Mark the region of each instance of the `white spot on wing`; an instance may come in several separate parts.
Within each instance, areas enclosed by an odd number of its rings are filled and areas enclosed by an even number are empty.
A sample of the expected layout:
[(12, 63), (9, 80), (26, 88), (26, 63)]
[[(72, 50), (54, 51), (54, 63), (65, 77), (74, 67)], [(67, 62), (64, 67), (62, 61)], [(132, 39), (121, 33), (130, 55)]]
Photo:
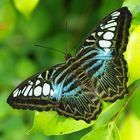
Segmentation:
[(120, 14), (121, 13), (117, 11), (111, 14), (113, 16), (119, 16)]
[(43, 94), (44, 96), (49, 95), (50, 89), (50, 85), (46, 83), (45, 83), (43, 87)]
[(107, 23), (115, 22), (115, 20), (109, 20)]
[[(84, 49), (90, 48), (92, 46), (84, 46)], [(82, 49), (83, 51), (83, 48)]]
[(40, 80), (37, 80), (36, 83), (36, 85), (40, 84)]
[(26, 96), (28, 95), (29, 91), (30, 90), (32, 86), (30, 85), (29, 85), (24, 92), (23, 95)]
[(46, 71), (46, 75), (45, 78), (47, 81), (48, 77), (49, 71)]
[(32, 81), (28, 81), (29, 84), (32, 85), (33, 85), (33, 82)]
[(104, 29), (104, 28), (103, 24), (100, 24), (100, 28), (103, 29)]
[(111, 15), (113, 15), (117, 13), (118, 13), (118, 11), (114, 11)]
[(37, 76), (39, 77), (37, 78), (42, 78), (41, 74)]
[(18, 97), (21, 93), (22, 95), (21, 91), (22, 90), (19, 90), (18, 95)]
[(100, 40), (99, 43), (100, 47), (104, 48), (109, 47), (111, 46), (111, 42), (106, 40)]
[(16, 89), (13, 93), (13, 97), (17, 97), (19, 89)]
[(106, 52), (109, 52), (111, 50), (107, 48), (104, 48), (105, 53)]
[(86, 42), (95, 42), (95, 40), (92, 40), (86, 39)]
[(112, 17), (112, 19), (117, 19), (119, 17), (114, 17), (116, 16)]
[(22, 91), (23, 94), (26, 88), (26, 86), (25, 86)]
[(105, 27), (106, 28), (113, 27), (111, 26), (116, 26), (117, 24), (117, 22), (111, 22), (113, 23), (106, 24)]
[(102, 32), (98, 32), (97, 35), (100, 36), (104, 33)]
[(113, 39), (114, 35), (113, 33), (108, 31), (109, 32), (106, 32), (103, 36), (104, 39), (109, 40)]
[(31, 96), (33, 95), (33, 90), (32, 89), (30, 90), (28, 95)]
[(115, 31), (116, 28), (114, 27), (110, 28), (108, 28), (108, 30), (113, 31)]
[(95, 33), (90, 34), (94, 37), (95, 37)]
[(40, 96), (42, 91), (42, 90), (41, 86), (37, 86), (34, 90), (34, 95), (36, 96)]
[(50, 95), (53, 96), (54, 92), (51, 88)]

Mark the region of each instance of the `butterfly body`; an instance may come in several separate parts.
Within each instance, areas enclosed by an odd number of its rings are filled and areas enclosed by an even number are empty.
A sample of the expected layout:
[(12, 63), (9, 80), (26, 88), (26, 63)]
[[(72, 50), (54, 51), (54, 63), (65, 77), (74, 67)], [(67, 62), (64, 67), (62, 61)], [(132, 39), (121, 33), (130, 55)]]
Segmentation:
[(77, 50), (75, 56), (67, 55), (64, 63), (56, 65), (45, 71), (39, 73), (29, 78), (19, 85), (12, 93), (9, 97), (7, 101), (13, 108), (24, 109), (28, 109), (41, 111), (54, 110), (60, 114), (70, 117), (72, 117), (77, 120), (81, 119), (89, 123), (92, 120), (96, 119), (97, 115), (101, 112), (102, 108), (102, 100), (109, 102), (113, 102), (124, 97), (127, 93), (127, 65), (123, 55), (128, 41), (129, 30), (131, 19), (131, 14), (127, 8), (124, 7), (113, 12), (103, 19), (103, 20), (92, 32), (86, 40), (84, 44)]

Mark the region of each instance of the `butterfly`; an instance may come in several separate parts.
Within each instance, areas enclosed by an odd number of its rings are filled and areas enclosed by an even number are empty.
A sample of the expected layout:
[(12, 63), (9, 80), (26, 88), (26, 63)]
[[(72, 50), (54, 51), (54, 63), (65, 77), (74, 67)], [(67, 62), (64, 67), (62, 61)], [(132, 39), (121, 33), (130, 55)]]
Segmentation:
[(126, 84), (128, 80), (127, 75), (127, 64), (124, 58), (123, 52), (125, 52), (128, 40), (129, 33), (129, 29), (132, 15), (126, 6), (121, 8), (112, 12), (102, 20), (100, 24), (95, 28), (87, 38), (81, 47), (79, 47), (75, 55), (76, 56), (69, 56), (64, 63), (58, 64), (53, 66), (49, 69), (39, 73), (31, 77), (24, 81), (19, 85), (16, 88), (8, 97), (7, 101), (13, 108), (20, 109), (28, 109), (32, 110), (43, 111), (54, 110), (59, 114), (67, 117), (71, 117), (77, 120), (83, 120), (90, 124), (90, 120), (95, 120), (100, 113), (102, 109), (102, 101), (109, 102), (114, 102), (119, 99), (123, 98), (128, 92)]

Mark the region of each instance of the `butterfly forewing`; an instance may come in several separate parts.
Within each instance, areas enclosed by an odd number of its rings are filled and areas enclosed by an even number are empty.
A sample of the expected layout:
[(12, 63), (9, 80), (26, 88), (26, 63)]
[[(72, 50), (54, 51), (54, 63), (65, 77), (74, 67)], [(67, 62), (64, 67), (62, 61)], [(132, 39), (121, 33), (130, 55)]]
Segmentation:
[(127, 86), (126, 88), (127, 78), (127, 67), (126, 63), (124, 59), (123, 53), (126, 49), (126, 47), (128, 40), (129, 30), (131, 19), (131, 14), (126, 7), (117, 10), (113, 12), (103, 19), (103, 20), (99, 25), (91, 34), (86, 40), (82, 47), (79, 49), (76, 55), (80, 62), (84, 70), (93, 84), (93, 89), (97, 92), (95, 93), (106, 101), (111, 101), (111, 102), (123, 97), (127, 92)]
[(108, 49), (112, 49), (113, 50), (115, 54), (123, 53), (125, 51), (128, 40), (129, 29), (131, 20), (131, 14), (127, 8), (128, 7), (124, 7), (122, 8), (117, 10), (113, 12), (104, 18), (98, 26), (93, 30), (89, 36), (85, 41), (82, 47), (78, 49), (77, 54), (82, 55), (83, 57), (83, 53), (80, 51), (87, 51), (91, 46), (97, 49), (98, 48), (105, 50), (103, 51), (108, 51)]
[(75, 57), (68, 57), (65, 63), (54, 66), (48, 70), (31, 77), (26, 80), (17, 87), (8, 98), (8, 103), (14, 108), (28, 109), (42, 111), (49, 110), (51, 109), (56, 111), (60, 114), (70, 117), (72, 117), (77, 120), (81, 119), (87, 122), (96, 119), (97, 115), (101, 112), (102, 106), (101, 99), (112, 102), (123, 97), (127, 93), (127, 89), (126, 85), (127, 81), (127, 65), (124, 59), (123, 53), (126, 49), (126, 47), (128, 40), (129, 30), (131, 19), (131, 14), (127, 8), (124, 7), (113, 12), (103, 19), (103, 21), (92, 32), (86, 40), (84, 44), (78, 49)]
[(50, 79), (52, 74), (54, 70), (54, 68), (51, 69), (43, 72), (42, 72), (31, 77), (26, 80), (19, 85), (12, 93), (7, 100), (10, 105), (14, 107), (13, 108), (25, 109), (38, 110), (38, 111), (49, 110), (53, 106), (57, 106), (57, 102), (55, 102), (52, 95), (53, 95), (53, 93), (52, 84)]

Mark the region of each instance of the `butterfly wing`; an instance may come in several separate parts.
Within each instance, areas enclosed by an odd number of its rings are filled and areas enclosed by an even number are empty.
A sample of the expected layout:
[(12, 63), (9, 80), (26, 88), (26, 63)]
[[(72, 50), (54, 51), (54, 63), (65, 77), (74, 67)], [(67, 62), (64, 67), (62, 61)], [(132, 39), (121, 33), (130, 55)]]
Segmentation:
[(124, 7), (122, 8), (117, 10), (113, 12), (106, 17), (104, 19), (99, 25), (90, 35), (86, 40), (82, 47), (78, 50), (76, 56), (79, 60), (83, 68), (93, 84), (93, 88), (98, 96), (104, 99), (104, 101), (108, 101), (112, 102), (118, 99), (123, 97), (127, 92), (127, 86), (126, 88), (127, 78), (127, 66), (123, 54), (126, 49), (126, 47), (128, 40), (129, 30), (131, 19), (131, 14), (127, 8), (128, 7)]
[[(129, 30), (131, 20), (132, 16), (130, 12), (127, 7), (123, 7), (119, 9), (114, 11), (104, 18), (96, 28), (91, 31), (91, 32), (83, 44), (82, 47), (77, 50), (77, 54), (81, 55), (85, 54), (88, 49), (91, 48), (89, 49), (96, 48), (94, 49), (100, 48), (104, 49), (111, 48), (115, 48), (113, 49), (117, 51), (116, 52), (114, 52), (118, 54), (119, 52), (122, 53), (125, 51), (128, 40)], [(84, 49), (85, 53), (81, 53)]]
[(81, 119), (84, 120), (89, 123), (92, 120), (96, 119), (97, 115), (101, 112), (101, 108), (102, 108), (100, 100), (96, 96), (90, 89), (90, 83), (88, 83), (88, 80), (86, 76), (81, 68), (80, 63), (78, 63), (74, 57), (72, 57), (63, 65), (59, 68), (58, 68), (54, 74), (53, 84), (55, 89), (57, 89), (56, 92), (57, 95), (59, 90), (60, 93), (62, 93), (60, 98), (58, 99), (61, 99), (59, 106), (60, 107), (54, 108), (58, 113), (66, 116), (75, 118), (77, 120)]
[[(81, 119), (85, 120), (87, 123), (96, 118), (96, 117), (101, 111), (101, 104), (98, 98), (94, 95), (81, 83), (75, 73), (69, 71), (70, 65), (71, 64), (67, 63), (66, 64), (62, 64), (55, 66), (48, 70), (35, 75), (29, 78), (23, 82), (18, 86), (17, 87), (8, 98), (7, 102), (14, 108), (19, 109), (26, 109), (42, 111), (47, 111), (51, 109), (56, 111), (60, 114), (62, 114), (66, 116), (72, 117), (78, 120)], [(78, 68), (78, 65), (75, 66)]]
[(128, 38), (128, 31), (130, 24), (131, 19), (131, 15), (127, 8), (122, 8), (108, 15), (103, 21), (92, 33), (86, 40), (82, 47), (76, 52), (76, 58), (72, 57), (67, 60), (66, 63), (55, 66), (48, 70), (31, 77), (19, 85), (12, 93), (9, 97), (7, 101), (13, 108), (24, 109), (28, 109), (42, 111), (49, 110), (51, 109), (56, 111), (60, 114), (77, 119), (77, 120), (81, 119), (87, 122), (96, 119), (96, 117), (101, 111), (102, 105), (100, 100), (101, 96), (105, 101), (113, 101), (119, 98), (123, 97), (127, 90), (126, 84), (127, 80), (126, 71), (127, 73), (126, 63), (123, 57), (123, 52), (125, 51)]
[(13, 108), (20, 109), (26, 109), (42, 111), (44, 110), (48, 110), (53, 106), (57, 106), (57, 103), (55, 102), (51, 99), (51, 94), (52, 96), (53, 90), (51, 84), (50, 78), (53, 71), (53, 68), (50, 68), (52, 69), (40, 73), (33, 76), (29, 78), (23, 82), (18, 86), (16, 88), (8, 98), (7, 101)]

